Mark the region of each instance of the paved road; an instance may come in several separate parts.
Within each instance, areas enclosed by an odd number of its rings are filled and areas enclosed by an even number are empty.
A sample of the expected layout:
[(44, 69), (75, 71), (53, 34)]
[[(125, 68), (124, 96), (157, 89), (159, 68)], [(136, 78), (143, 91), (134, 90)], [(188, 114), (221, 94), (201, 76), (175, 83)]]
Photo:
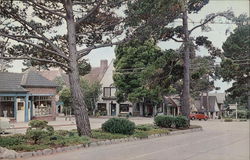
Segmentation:
[(185, 134), (162, 137), (146, 140), (137, 141), (98, 147), (90, 148), (69, 152), (52, 155), (44, 157), (35, 157), (34, 160), (202, 160), (250, 160), (249, 149), (249, 122), (238, 122), (202, 121), (192, 121), (193, 124), (203, 125), (204, 131)]

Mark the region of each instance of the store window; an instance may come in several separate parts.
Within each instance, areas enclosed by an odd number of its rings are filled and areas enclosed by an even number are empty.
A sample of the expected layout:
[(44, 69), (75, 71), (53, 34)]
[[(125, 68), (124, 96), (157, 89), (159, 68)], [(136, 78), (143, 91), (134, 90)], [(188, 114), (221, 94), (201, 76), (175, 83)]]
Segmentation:
[(120, 112), (129, 112), (129, 104), (120, 104)]
[(14, 98), (12, 97), (7, 96), (3, 97), (0, 97), (0, 117), (14, 117)]
[(107, 114), (106, 103), (98, 103), (97, 108), (98, 106), (98, 113), (102, 116), (106, 116)]
[(35, 96), (34, 98), (34, 102), (35, 114), (33, 115), (38, 116), (44, 116), (51, 115), (52, 113), (52, 97), (50, 96)]

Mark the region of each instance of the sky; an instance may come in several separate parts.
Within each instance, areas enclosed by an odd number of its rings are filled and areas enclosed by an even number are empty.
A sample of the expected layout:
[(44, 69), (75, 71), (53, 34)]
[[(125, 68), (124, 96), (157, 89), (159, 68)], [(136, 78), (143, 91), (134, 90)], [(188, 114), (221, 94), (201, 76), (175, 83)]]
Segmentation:
[[(207, 14), (220, 12), (228, 10), (232, 10), (236, 16), (238, 16), (245, 13), (249, 16), (249, 12), (250, 5), (249, 0), (210, 0), (209, 4), (202, 8), (202, 10), (197, 14), (193, 15), (189, 15), (189, 21), (200, 22), (201, 19), (204, 19)], [(199, 29), (195, 30), (192, 34), (191, 36), (195, 36), (202, 35), (207, 36), (213, 43), (216, 47), (221, 48), (223, 43), (229, 35), (229, 34), (225, 35), (226, 29), (230, 29), (231, 32), (236, 26), (232, 24), (210, 24), (210, 27), (213, 29), (209, 32), (203, 32)], [(105, 59), (106, 59), (110, 62), (114, 57), (115, 59), (114, 47), (107, 47), (105, 48), (97, 49), (93, 51), (88, 55), (86, 57), (89, 61), (92, 67), (96, 67), (100, 65), (100, 60)], [(216, 87), (220, 87), (221, 89), (216, 92), (223, 92), (230, 87), (231, 87), (231, 83), (223, 82), (221, 81), (223, 80), (218, 80), (214, 83)], [(170, 41), (166, 43), (159, 43), (159, 46), (163, 49), (170, 49), (168, 48), (177, 49), (180, 44), (176, 43), (178, 42)], [(13, 72), (21, 72), (22, 66), (22, 61), (18, 60), (13, 62), (13, 67), (8, 71)], [(207, 51), (205, 49), (201, 49), (199, 53), (196, 54), (198, 55), (208, 55)], [(189, 23), (189, 27), (192, 28), (193, 25), (198, 25), (196, 24)], [(215, 22), (221, 21), (221, 19), (216, 19)], [(219, 58), (217, 61), (220, 62)]]

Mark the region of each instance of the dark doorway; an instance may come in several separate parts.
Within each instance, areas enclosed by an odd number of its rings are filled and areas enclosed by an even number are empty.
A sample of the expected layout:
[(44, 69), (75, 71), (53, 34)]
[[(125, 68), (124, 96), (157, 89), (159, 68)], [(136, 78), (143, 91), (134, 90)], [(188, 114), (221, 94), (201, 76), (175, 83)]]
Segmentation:
[(111, 116), (116, 116), (116, 104), (111, 103)]

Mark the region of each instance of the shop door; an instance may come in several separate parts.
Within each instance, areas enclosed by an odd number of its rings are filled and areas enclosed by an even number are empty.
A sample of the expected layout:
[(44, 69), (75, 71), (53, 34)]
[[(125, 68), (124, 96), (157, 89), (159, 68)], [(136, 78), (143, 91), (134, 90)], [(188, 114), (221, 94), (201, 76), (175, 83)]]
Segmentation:
[(116, 104), (111, 104), (111, 116), (116, 116)]

